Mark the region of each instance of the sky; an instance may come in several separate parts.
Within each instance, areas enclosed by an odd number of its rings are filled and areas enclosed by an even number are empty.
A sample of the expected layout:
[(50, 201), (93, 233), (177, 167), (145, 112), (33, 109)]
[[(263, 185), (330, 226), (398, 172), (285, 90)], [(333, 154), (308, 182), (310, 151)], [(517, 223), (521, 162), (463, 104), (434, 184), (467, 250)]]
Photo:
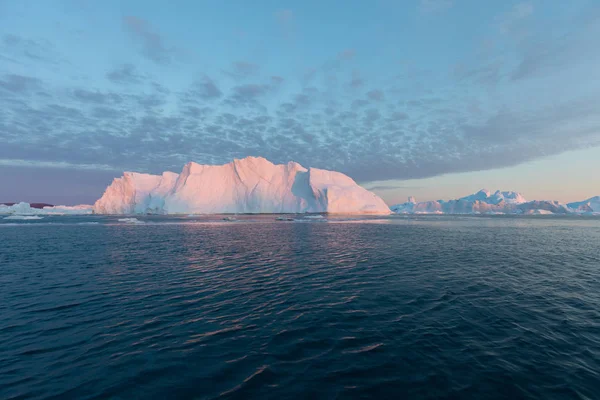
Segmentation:
[(301, 1), (105, 0), (0, 0), (0, 201), (40, 201), (58, 204), (92, 203), (108, 184), (125, 170), (158, 174), (167, 169), (178, 173), (187, 161), (217, 165), (248, 156), (262, 156), (278, 164), (294, 160), (304, 166), (342, 171), (392, 204), (405, 201), (410, 194), (424, 200), (458, 198), (483, 188), (521, 191), (528, 199), (574, 201), (600, 195), (600, 59), (596, 38), (600, 37), (600, 3), (596, 0), (549, 1), (545, 0), (518, 1), (444, 0)]

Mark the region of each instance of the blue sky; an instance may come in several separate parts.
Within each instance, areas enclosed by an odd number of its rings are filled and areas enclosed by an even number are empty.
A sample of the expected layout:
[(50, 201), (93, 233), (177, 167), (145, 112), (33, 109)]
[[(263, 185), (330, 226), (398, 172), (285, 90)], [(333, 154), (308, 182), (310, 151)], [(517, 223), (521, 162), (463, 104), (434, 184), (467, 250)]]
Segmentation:
[(274, 162), (299, 161), (302, 165), (343, 171), (395, 204), (413, 193), (424, 200), (454, 197), (485, 187), (490, 189), (519, 190), (532, 199), (578, 200), (600, 194), (600, 55), (595, 38), (600, 37), (600, 4), (596, 1), (470, 1), (466, 0), (362, 1), (93, 1), (89, 0), (19, 1), (0, 0), (0, 201), (93, 202), (112, 179), (124, 170), (156, 173), (165, 170), (179, 171), (185, 162), (222, 163), (250, 155), (263, 156)]

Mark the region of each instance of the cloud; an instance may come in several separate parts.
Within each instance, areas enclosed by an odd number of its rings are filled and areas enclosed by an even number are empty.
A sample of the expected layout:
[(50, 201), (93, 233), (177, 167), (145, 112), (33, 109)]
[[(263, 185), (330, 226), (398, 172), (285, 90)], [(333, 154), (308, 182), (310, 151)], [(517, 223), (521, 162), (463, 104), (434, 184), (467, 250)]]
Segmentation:
[(593, 81), (598, 79), (597, 67), (600, 59), (595, 38), (600, 35), (600, 7), (588, 9), (588, 12), (571, 20), (572, 28), (565, 32), (550, 26), (538, 33), (519, 41), (520, 59), (510, 78), (515, 81), (557, 73), (558, 74), (579, 69), (578, 75), (587, 74), (587, 81)]
[(223, 94), (216, 82), (209, 77), (205, 75), (201, 80), (196, 82), (191, 85), (190, 89), (185, 92), (181, 97), (182, 101), (187, 102), (195, 103), (199, 100), (204, 101), (211, 101), (220, 98)]
[(294, 14), (292, 10), (287, 9), (283, 9), (275, 12), (275, 18), (282, 32), (283, 36), (289, 38), (293, 34), (294, 26)]
[(132, 96), (137, 100), (138, 104), (144, 107), (149, 108), (157, 107), (165, 104), (166, 100), (164, 96), (155, 93), (153, 94), (149, 94)]
[(520, 22), (534, 13), (534, 5), (530, 2), (522, 2), (513, 6), (511, 10), (504, 14), (500, 16), (496, 19), (499, 29), (503, 33), (508, 33), (515, 29)]
[[(532, 52), (535, 42), (519, 45), (515, 58), (496, 56), (464, 63), (442, 80), (435, 71), (427, 75), (421, 70), (412, 70), (398, 78), (398, 72), (361, 67), (360, 73), (354, 67), (355, 52), (351, 49), (329, 57), (307, 73), (304, 64), (288, 71), (288, 75), (272, 76), (268, 68), (244, 61), (215, 65), (210, 71), (226, 70), (237, 76), (233, 81), (219, 74), (193, 76), (194, 70), (182, 70), (175, 80), (153, 81), (131, 64), (118, 64), (97, 82), (72, 79), (67, 86), (63, 80), (47, 81), (14, 73), (0, 77), (0, 157), (4, 165), (20, 165), (25, 161), (36, 165), (103, 166), (118, 169), (158, 172), (168, 169), (179, 170), (185, 162), (220, 163), (249, 155), (262, 155), (278, 163), (294, 160), (304, 165), (341, 171), (361, 182), (377, 180), (421, 178), (449, 173), (503, 167), (582, 147), (600, 145), (599, 93), (593, 82), (598, 73), (590, 72), (585, 96), (565, 78), (535, 84), (507, 79), (515, 71), (523, 67), (522, 79), (547, 71), (565, 72), (570, 59), (594, 64), (592, 25), (539, 48), (539, 53)], [(151, 46), (170, 59), (172, 55), (145, 22), (136, 22), (128, 29), (144, 48)], [(12, 46), (21, 46), (15, 38), (8, 38)], [(555, 90), (560, 84), (568, 90)], [(108, 83), (109, 89), (98, 90)]]
[(15, 74), (7, 74), (4, 79), (0, 81), (0, 89), (15, 93), (25, 93), (40, 88), (41, 82), (39, 79), (32, 77)]
[(14, 46), (19, 45), (22, 41), (21, 37), (11, 34), (7, 34), (3, 36), (2, 40), (5, 46)]
[(110, 71), (106, 75), (107, 79), (114, 83), (121, 84), (136, 84), (141, 83), (142, 77), (138, 74), (134, 65), (130, 64), (124, 64)]
[(354, 58), (356, 53), (354, 49), (346, 49), (338, 54), (338, 59), (343, 60), (350, 60)]
[(469, 66), (462, 64), (455, 66), (452, 74), (459, 80), (469, 81), (476, 84), (485, 85), (494, 85), (499, 83), (507, 74), (505, 71), (505, 63), (501, 60), (495, 60), (486, 64), (482, 64), (473, 66)]
[(368, 190), (373, 191), (384, 191), (402, 189), (421, 189), (424, 187), (420, 186), (407, 186), (400, 184), (392, 184), (388, 185), (384, 185), (368, 186)]
[(454, 0), (419, 0), (419, 10), (424, 13), (436, 13), (448, 10), (454, 5)]
[(370, 100), (379, 102), (384, 100), (385, 98), (384, 92), (380, 90), (372, 90), (368, 92), (367, 91), (367, 96)]
[(390, 113), (388, 117), (389, 120), (392, 121), (402, 121), (408, 119), (409, 117), (407, 113), (399, 111), (395, 111), (391, 113)]
[(109, 107), (104, 107), (100, 106), (92, 108), (91, 113), (92, 116), (98, 119), (106, 120), (109, 119), (115, 119), (125, 116), (120, 110)]
[(104, 93), (97, 91), (90, 91), (86, 89), (78, 88), (73, 91), (74, 98), (82, 102), (89, 103), (103, 104), (108, 103), (119, 103), (123, 100), (118, 94), (112, 93)]
[(57, 53), (52, 43), (44, 39), (33, 39), (12, 34), (7, 34), (2, 37), (1, 45), (3, 45), (2, 52), (13, 57), (15, 62), (20, 63), (17, 59), (21, 59), (27, 63), (36, 62), (42, 62), (48, 65), (55, 65), (64, 62), (63, 58)]
[(256, 64), (244, 61), (239, 61), (232, 63), (231, 69), (224, 71), (226, 75), (230, 76), (237, 79), (243, 79), (248, 78), (257, 74), (259, 70), (259, 66)]
[(286, 80), (282, 77), (278, 76), (272, 76), (271, 78), (271, 82), (274, 86), (278, 86), (284, 82)]
[(352, 109), (356, 109), (364, 107), (369, 105), (370, 103), (370, 102), (364, 99), (356, 99), (358, 100), (354, 100), (351, 104)]
[(123, 22), (126, 29), (132, 36), (132, 37), (140, 42), (142, 46), (142, 55), (154, 62), (158, 64), (168, 64), (172, 60), (173, 49), (169, 49), (164, 45), (162, 37), (155, 31), (149, 22), (141, 18), (134, 16), (124, 16)]
[(270, 86), (263, 84), (246, 84), (244, 85), (240, 85), (233, 88), (233, 96), (239, 99), (254, 99), (258, 97), (262, 96), (268, 93)]
[(279, 22), (283, 24), (287, 24), (291, 22), (293, 20), (294, 16), (293, 12), (291, 10), (287, 9), (282, 9), (284, 10), (280, 10), (276, 11), (275, 16), (278, 21)]
[(353, 88), (358, 88), (363, 86), (365, 82), (363, 78), (362, 79), (358, 71), (357, 72), (356, 70), (352, 72), (352, 77), (350, 82), (350, 86)]

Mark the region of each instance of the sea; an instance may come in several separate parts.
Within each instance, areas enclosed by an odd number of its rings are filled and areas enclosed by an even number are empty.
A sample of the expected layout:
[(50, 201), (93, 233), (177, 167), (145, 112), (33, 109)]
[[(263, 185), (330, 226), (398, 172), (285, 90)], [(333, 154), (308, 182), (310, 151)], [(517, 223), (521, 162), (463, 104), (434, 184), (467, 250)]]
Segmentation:
[(122, 217), (92, 216), (48, 216), (36, 220), (0, 219), (0, 399), (600, 399), (600, 218), (568, 216), (410, 216), (366, 217), (309, 215), (275, 219), (279, 216), (151, 216)]

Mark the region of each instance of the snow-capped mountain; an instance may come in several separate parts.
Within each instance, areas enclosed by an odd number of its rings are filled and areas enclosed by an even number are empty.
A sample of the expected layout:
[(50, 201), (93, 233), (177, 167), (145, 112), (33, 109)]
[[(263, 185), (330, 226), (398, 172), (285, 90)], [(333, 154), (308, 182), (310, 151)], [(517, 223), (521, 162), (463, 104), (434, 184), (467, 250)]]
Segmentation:
[(296, 213), (313, 212), (390, 214), (390, 209), (382, 199), (358, 185), (349, 177), (341, 173), (313, 168), (308, 169), (295, 162), (277, 165), (261, 157), (248, 157), (222, 165), (203, 165), (192, 162), (186, 164), (180, 174), (166, 172), (161, 175), (152, 175), (127, 172), (120, 178), (115, 179), (94, 206), (94, 212), (100, 214), (133, 214), (146, 213), (169, 214), (240, 213)]

